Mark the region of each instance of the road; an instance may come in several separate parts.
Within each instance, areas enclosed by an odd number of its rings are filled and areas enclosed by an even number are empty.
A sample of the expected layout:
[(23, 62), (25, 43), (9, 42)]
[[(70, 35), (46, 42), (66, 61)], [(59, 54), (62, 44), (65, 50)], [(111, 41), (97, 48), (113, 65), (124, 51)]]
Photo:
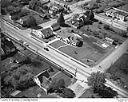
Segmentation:
[(99, 19), (98, 20), (113, 26), (114, 27), (119, 28), (117, 29), (125, 30), (126, 32), (128, 25), (128, 24), (126, 24), (122, 22), (122, 23), (116, 20), (110, 19), (112, 18), (109, 19), (102, 15), (99, 15), (95, 14), (95, 19)]
[[(61, 54), (63, 53), (56, 50), (50, 46), (47, 46), (49, 50), (49, 51), (44, 50), (44, 48), (47, 47), (43, 44), (45, 43), (42, 43), (30, 37), (30, 35), (31, 29), (23, 30), (17, 29), (8, 24), (7, 23), (6, 21), (2, 21), (2, 29), (12, 37), (17, 39), (22, 40), (28, 43), (29, 47), (29, 48), (33, 49), (34, 52), (40, 54), (49, 59), (49, 61), (51, 61), (62, 67), (62, 68), (67, 70), (71, 73), (75, 73), (77, 68), (76, 78), (84, 81), (87, 81), (87, 77), (90, 76), (90, 73), (99, 71), (99, 69), (91, 70), (93, 69), (87, 66), (83, 66), (82, 64), (76, 63), (78, 62), (71, 60), (74, 58), (72, 58), (68, 56), (68, 57), (64, 55)], [(127, 93), (121, 89), (117, 87), (116, 87), (111, 83), (108, 81), (107, 80), (107, 85), (111, 86), (114, 90), (119, 91), (117, 92), (121, 94), (120, 95), (124, 97), (128, 96), (128, 93)], [(57, 21), (54, 20), (49, 22), (47, 23), (48, 24), (44, 23), (44, 26), (48, 26), (54, 23), (55, 22)], [(69, 18), (71, 16), (70, 14)]]

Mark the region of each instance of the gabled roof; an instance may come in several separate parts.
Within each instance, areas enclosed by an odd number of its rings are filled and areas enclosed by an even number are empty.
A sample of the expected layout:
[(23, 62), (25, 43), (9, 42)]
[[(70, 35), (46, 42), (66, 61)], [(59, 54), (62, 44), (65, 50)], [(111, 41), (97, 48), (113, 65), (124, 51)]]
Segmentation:
[(52, 32), (51, 28), (47, 28), (40, 31), (43, 33), (45, 39), (46, 38), (47, 38), (53, 35), (53, 30)]

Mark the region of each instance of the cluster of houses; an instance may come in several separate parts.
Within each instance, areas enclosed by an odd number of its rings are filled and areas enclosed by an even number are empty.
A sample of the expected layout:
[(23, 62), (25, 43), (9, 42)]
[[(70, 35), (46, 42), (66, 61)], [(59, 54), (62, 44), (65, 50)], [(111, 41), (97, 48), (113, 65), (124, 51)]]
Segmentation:
[(121, 10), (120, 10), (116, 8), (111, 8), (107, 9), (105, 13), (106, 15), (115, 19), (119, 19), (118, 20), (123, 22), (125, 21), (128, 21), (128, 12)]
[(56, 4), (52, 6), (50, 6), (49, 12), (51, 15), (52, 16), (53, 16), (60, 13), (61, 12), (63, 12), (65, 14), (69, 14), (71, 11), (69, 7), (65, 5), (61, 6), (63, 5)]
[(83, 26), (85, 22), (85, 19), (88, 17), (82, 13), (83, 14), (79, 14), (75, 15), (74, 16), (71, 21), (71, 25), (72, 24), (74, 28), (78, 28)]

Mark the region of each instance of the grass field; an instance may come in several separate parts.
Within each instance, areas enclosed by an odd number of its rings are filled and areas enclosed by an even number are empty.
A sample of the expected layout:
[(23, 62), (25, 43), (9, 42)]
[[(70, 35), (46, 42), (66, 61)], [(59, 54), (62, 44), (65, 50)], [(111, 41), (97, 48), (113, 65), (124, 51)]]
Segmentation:
[[(103, 58), (106, 53), (110, 53), (112, 51), (113, 47), (111, 45), (107, 47), (109, 48), (102, 48), (101, 46), (94, 44), (97, 43), (99, 40), (95, 38), (90, 36), (91, 37), (86, 37), (86, 36), (81, 34), (82, 37), (84, 42), (82, 47), (77, 47), (69, 45), (64, 46), (66, 45), (61, 41), (59, 41), (59, 40), (52, 43), (50, 45), (57, 49), (59, 48), (59, 50), (72, 57), (90, 66), (94, 66), (99, 60)], [(72, 28), (66, 28), (68, 29), (63, 28), (56, 33), (64, 39), (68, 37), (68, 36), (72, 36), (71, 29)]]
[(64, 46), (65, 44), (65, 43), (59, 40), (57, 41), (56, 41), (50, 44), (52, 46), (55, 48), (59, 48), (60, 46)]
[[(90, 65), (94, 65), (96, 61), (97, 61), (101, 58), (103, 54), (98, 52), (98, 51), (93, 48), (86, 43), (84, 43), (83, 47), (79, 48), (79, 47), (76, 48), (72, 46), (69, 46), (69, 45), (65, 47), (60, 48), (59, 50), (63, 52), (76, 59), (86, 64)], [(87, 59), (89, 60), (91, 61), (87, 61)]]

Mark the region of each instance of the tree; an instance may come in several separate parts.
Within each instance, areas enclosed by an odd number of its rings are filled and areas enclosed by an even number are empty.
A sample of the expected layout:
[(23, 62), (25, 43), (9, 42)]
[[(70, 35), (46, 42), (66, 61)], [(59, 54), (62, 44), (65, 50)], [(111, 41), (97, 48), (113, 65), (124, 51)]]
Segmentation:
[(40, 0), (31, 0), (29, 3), (29, 8), (33, 10), (35, 10), (35, 8), (40, 7), (41, 7), (41, 3)]
[(110, 26), (105, 24), (104, 27), (104, 29), (109, 30), (110, 28)]
[(20, 0), (21, 3), (25, 5), (28, 5), (30, 0)]
[(20, 16), (18, 15), (21, 11), (21, 8), (19, 7), (11, 7), (11, 11), (9, 12), (11, 16), (15, 15), (13, 16)]
[(27, 19), (23, 21), (23, 25), (21, 26), (26, 27), (33, 27), (37, 26), (36, 19), (34, 17), (30, 15), (30, 17), (29, 15)]
[(87, 78), (88, 82), (88, 85), (95, 89), (96, 88), (97, 89), (102, 88), (105, 82), (106, 82), (105, 78), (106, 78), (105, 74), (100, 72), (96, 72), (98, 73), (92, 73), (90, 77)]
[(100, 0), (96, 0), (96, 3), (100, 3), (102, 1)]
[(30, 12), (28, 10), (22, 9), (20, 13), (19, 14), (20, 17), (23, 17), (30, 14)]
[(90, 20), (93, 20), (94, 18), (94, 14), (92, 10), (90, 10), (88, 16)]
[(60, 26), (64, 25), (65, 22), (64, 17), (62, 12), (61, 12), (59, 17), (57, 21), (57, 22)]
[(1, 0), (1, 13), (2, 15), (6, 15), (7, 13), (6, 8), (10, 5), (11, 1), (12, 0)]
[(31, 0), (29, 3), (29, 8), (34, 10), (37, 0)]
[(75, 95), (74, 91), (68, 88), (63, 88), (61, 91), (63, 92), (59, 94), (61, 97), (66, 98), (74, 98), (75, 96)]
[(17, 15), (13, 15), (12, 17), (11, 15), (11, 19), (15, 21), (21, 18)]
[(1, 8), (5, 8), (9, 6), (11, 2), (11, 0), (1, 0)]
[(78, 47), (82, 47), (83, 45), (83, 41), (81, 39), (77, 38), (77, 41), (76, 46)]
[(101, 98), (112, 98), (118, 95), (118, 93), (111, 88), (104, 85), (103, 84), (103, 88), (95, 89), (94, 90), (95, 93), (98, 93)]
[(12, 87), (19, 90), (23, 90), (28, 88), (34, 85), (35, 85), (35, 84), (32, 78), (33, 78), (34, 75), (33, 74), (31, 68), (24, 66), (22, 66), (14, 70), (9, 71), (4, 79), (5, 84), (7, 85), (14, 86)]

